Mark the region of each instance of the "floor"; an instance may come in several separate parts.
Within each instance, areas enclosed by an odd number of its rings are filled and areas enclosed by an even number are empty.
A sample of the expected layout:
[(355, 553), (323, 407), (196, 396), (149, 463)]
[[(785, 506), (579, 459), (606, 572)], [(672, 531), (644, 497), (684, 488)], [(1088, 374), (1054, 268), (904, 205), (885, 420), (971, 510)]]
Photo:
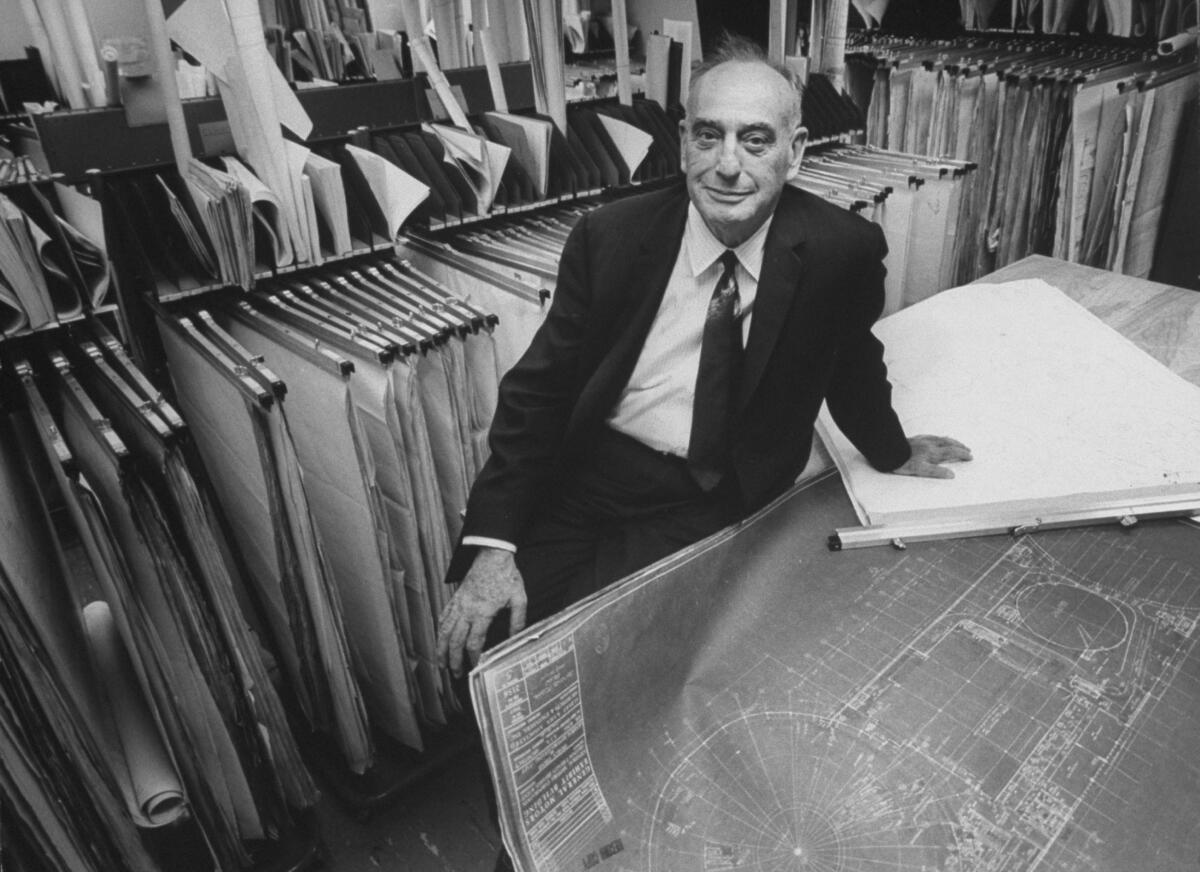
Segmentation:
[(502, 842), (489, 813), (483, 782), (485, 769), (481, 750), (473, 748), (459, 754), (400, 796), (371, 811), (359, 813), (327, 790), (317, 809), (317, 818), (325, 848), (325, 863), (321, 868), (330, 872), (388, 872), (492, 872)]

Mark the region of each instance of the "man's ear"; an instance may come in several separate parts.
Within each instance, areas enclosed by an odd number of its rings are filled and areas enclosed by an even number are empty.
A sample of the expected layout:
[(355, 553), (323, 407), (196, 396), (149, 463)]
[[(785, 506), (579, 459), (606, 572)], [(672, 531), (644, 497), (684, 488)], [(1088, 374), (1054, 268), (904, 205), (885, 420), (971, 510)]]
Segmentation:
[(680, 168), (685, 174), (687, 169), (686, 161), (687, 145), (687, 119), (685, 118), (680, 120), (678, 124), (680, 141)]
[(791, 160), (790, 158), (787, 178), (790, 180), (794, 179), (798, 176), (808, 136), (807, 128), (800, 124), (796, 129), (791, 142)]

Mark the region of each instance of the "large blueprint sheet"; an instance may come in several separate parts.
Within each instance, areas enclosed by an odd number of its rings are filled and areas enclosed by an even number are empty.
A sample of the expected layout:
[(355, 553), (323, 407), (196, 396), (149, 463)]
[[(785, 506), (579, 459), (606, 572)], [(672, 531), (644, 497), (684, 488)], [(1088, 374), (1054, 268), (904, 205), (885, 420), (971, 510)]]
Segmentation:
[(500, 801), (505, 838), (520, 869), (616, 872), (891, 872), (895, 870), (1063, 870), (1097, 872), (1194, 869), (1200, 847), (1200, 655), (1196, 650), (1200, 609), (1200, 532), (1178, 521), (1146, 523), (1126, 531), (1096, 528), (971, 539), (833, 553), (824, 548), (824, 531), (853, 516), (835, 476), (794, 492), (748, 521), (617, 584), (491, 652), (472, 675), (472, 688)]

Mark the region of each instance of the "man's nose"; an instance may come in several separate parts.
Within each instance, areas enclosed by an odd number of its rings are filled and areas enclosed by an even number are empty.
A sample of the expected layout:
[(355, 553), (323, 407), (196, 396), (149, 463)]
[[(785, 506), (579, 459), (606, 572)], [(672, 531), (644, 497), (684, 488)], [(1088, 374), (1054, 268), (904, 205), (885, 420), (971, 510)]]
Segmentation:
[(719, 174), (725, 177), (736, 177), (740, 172), (740, 158), (738, 152), (736, 139), (725, 139), (722, 144), (716, 169)]

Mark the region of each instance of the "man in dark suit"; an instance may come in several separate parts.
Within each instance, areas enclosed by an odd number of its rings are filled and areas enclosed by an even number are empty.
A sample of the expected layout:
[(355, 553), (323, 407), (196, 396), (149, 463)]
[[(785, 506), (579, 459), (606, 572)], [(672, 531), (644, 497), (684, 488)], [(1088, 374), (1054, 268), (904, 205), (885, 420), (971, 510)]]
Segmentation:
[(790, 487), (810, 456), (814, 420), (824, 399), (838, 425), (877, 469), (912, 475), (952, 478), (942, 463), (971, 457), (964, 445), (945, 437), (906, 437), (892, 410), (882, 347), (870, 331), (882, 308), (885, 244), (878, 226), (786, 184), (798, 168), (807, 132), (800, 126), (799, 95), (787, 73), (768, 64), (756, 45), (734, 41), (696, 71), (681, 135), (685, 185), (621, 200), (583, 217), (565, 245), (552, 308), (524, 357), (504, 378), (490, 438), (491, 456), (474, 485), (451, 579), (463, 581), (442, 616), (439, 634), (442, 658), (456, 675), (483, 650), (495, 616), (507, 608), (511, 632), (759, 509)]

